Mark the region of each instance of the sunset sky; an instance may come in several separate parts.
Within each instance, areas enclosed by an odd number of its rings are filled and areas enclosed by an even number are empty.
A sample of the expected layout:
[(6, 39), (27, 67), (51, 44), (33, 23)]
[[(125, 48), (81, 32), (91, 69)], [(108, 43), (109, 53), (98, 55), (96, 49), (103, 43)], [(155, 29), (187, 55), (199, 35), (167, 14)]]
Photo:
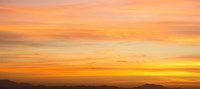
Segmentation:
[(123, 87), (129, 87), (142, 84), (149, 83), (161, 84), (169, 86), (199, 86), (200, 82), (200, 4), (199, 0), (0, 0), (0, 79), (8, 79), (21, 82), (27, 82), (35, 84), (74, 85), (111, 85)]

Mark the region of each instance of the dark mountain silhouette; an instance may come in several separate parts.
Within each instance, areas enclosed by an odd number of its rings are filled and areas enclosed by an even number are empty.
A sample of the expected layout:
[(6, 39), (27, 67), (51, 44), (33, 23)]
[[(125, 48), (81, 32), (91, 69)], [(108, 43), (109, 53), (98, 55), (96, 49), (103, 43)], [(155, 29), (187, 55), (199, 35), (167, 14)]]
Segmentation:
[(138, 87), (132, 88), (135, 89), (170, 89), (170, 88), (160, 85), (150, 84), (146, 84)]
[(31, 84), (25, 83), (18, 83), (8, 80), (0, 80), (0, 89), (11, 89), (11, 88), (15, 89), (16, 87), (16, 89), (21, 88), (33, 86)]
[[(30, 84), (26, 83), (18, 83), (8, 80), (0, 80), (0, 89), (126, 89), (124, 88), (122, 88), (110, 86), (43, 86), (45, 85), (34, 86)], [(127, 89), (182, 89), (180, 88), (170, 88), (160, 85), (150, 84), (147, 84), (133, 88), (126, 88)]]

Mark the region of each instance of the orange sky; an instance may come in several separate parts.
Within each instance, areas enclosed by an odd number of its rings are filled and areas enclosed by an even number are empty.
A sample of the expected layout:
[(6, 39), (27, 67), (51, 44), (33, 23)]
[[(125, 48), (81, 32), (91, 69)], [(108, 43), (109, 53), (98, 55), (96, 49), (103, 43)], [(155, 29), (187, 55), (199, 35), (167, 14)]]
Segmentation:
[(200, 52), (200, 5), (198, 0), (0, 0), (0, 79), (9, 79), (17, 81), (29, 82), (37, 84), (51, 84), (60, 85), (64, 84), (75, 85), (111, 85), (128, 87), (140, 84), (149, 83), (163, 84), (169, 86), (198, 86), (200, 82)]

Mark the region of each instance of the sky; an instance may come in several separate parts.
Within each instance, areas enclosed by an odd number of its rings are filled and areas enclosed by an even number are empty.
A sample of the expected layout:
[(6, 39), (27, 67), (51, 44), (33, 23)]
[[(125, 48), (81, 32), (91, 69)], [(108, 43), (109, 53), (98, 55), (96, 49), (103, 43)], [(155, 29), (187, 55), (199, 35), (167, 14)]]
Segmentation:
[(23, 82), (29, 82), (35, 84), (72, 85), (110, 85), (124, 87), (131, 87), (137, 85), (148, 83), (162, 84), (168, 86), (199, 86), (200, 80), (200, 10), (199, 0), (0, 0), (0, 79), (8, 79)]

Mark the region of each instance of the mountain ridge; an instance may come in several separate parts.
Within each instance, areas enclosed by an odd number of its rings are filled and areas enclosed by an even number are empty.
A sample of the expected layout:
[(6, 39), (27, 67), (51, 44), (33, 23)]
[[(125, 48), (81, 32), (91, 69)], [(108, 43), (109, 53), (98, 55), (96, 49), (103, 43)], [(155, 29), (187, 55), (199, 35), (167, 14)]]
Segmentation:
[(112, 86), (53, 86), (37, 85), (32, 85), (28, 83), (18, 83), (13, 81), (7, 80), (0, 80), (0, 89), (182, 89), (180, 88), (169, 88), (161, 85), (153, 84), (145, 84), (137, 87), (129, 88), (123, 88)]

